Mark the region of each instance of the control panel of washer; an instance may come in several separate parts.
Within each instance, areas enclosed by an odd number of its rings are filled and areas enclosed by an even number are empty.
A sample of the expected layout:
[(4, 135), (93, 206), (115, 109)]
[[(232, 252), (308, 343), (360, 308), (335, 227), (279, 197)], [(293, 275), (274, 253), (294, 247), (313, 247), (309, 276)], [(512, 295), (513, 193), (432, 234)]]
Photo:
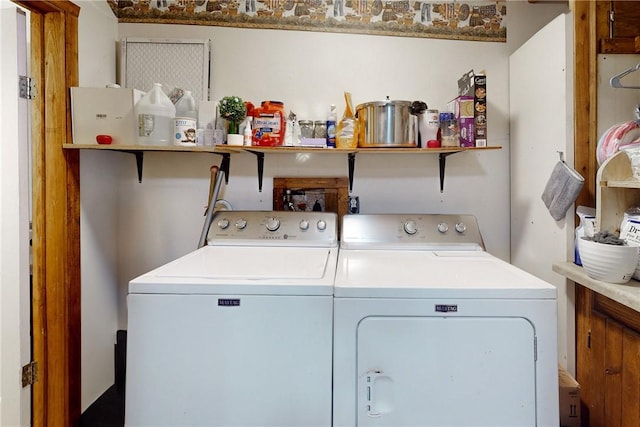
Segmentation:
[(414, 247), (422, 249), (436, 249), (440, 250), (453, 249), (461, 249), (484, 250), (484, 245), (476, 218), (471, 215), (439, 214), (360, 214), (343, 217), (341, 247)]
[(336, 213), (317, 212), (270, 211), (220, 211), (215, 214), (208, 232), (208, 244), (233, 241), (238, 242), (252, 240), (258, 240), (264, 243), (268, 242), (279, 243), (292, 243), (337, 244), (338, 221)]

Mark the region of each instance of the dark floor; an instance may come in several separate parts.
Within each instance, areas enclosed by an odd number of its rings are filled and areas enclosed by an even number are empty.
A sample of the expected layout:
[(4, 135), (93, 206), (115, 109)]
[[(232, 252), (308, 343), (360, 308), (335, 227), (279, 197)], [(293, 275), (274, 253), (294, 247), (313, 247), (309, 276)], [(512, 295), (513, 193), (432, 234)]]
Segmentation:
[(80, 419), (80, 427), (124, 427), (125, 391), (126, 367), (126, 348), (127, 332), (119, 329), (116, 333), (116, 344), (114, 350), (115, 378), (115, 384), (109, 388), (89, 407), (85, 410)]
[(119, 392), (115, 384), (113, 385), (84, 412), (81, 416), (80, 423), (80, 427), (124, 427), (124, 393)]

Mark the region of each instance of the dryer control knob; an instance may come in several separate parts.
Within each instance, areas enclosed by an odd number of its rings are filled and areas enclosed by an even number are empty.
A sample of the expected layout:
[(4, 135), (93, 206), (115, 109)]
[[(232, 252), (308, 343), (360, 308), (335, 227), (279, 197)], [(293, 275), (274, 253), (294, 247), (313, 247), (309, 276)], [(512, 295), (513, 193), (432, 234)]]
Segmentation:
[(465, 232), (467, 228), (465, 224), (461, 222), (455, 225), (455, 230), (459, 233), (461, 234)]
[(221, 229), (226, 229), (229, 225), (229, 220), (225, 218), (221, 218), (217, 223), (218, 227)]
[(441, 233), (445, 233), (448, 231), (449, 227), (447, 223), (446, 222), (442, 222), (437, 225), (437, 230)]
[(236, 221), (235, 226), (238, 229), (242, 229), (246, 228), (247, 224), (247, 222), (246, 220), (241, 218)]
[(304, 219), (300, 221), (299, 226), (301, 230), (308, 230), (309, 226), (309, 224), (308, 220)]
[(318, 220), (317, 225), (318, 230), (325, 230), (327, 225), (325, 221), (323, 220)]
[(267, 230), (272, 231), (276, 231), (280, 227), (280, 223), (279, 219), (272, 217), (271, 217), (267, 220), (266, 225)]
[(412, 235), (416, 233), (418, 231), (416, 225), (415, 221), (411, 220), (407, 220), (403, 225), (404, 230), (407, 234)]

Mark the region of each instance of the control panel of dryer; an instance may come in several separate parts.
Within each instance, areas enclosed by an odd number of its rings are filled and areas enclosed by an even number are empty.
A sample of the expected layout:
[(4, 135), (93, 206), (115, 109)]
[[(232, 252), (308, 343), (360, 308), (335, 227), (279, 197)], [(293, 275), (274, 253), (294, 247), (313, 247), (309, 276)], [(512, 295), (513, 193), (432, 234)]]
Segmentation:
[(343, 221), (341, 247), (350, 249), (357, 248), (365, 249), (390, 248), (408, 248), (440, 250), (484, 250), (484, 245), (476, 218), (471, 215), (439, 214), (362, 214), (344, 216)]

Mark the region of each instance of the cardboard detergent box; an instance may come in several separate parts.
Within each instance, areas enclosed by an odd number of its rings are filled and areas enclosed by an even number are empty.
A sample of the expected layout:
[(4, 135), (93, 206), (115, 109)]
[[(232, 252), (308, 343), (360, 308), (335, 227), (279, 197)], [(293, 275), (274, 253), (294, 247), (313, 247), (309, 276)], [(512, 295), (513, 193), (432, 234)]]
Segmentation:
[(559, 385), (559, 399), (560, 427), (580, 427), (581, 423), (580, 404), (580, 387), (576, 380), (565, 370), (559, 367), (558, 373)]
[(143, 92), (133, 89), (119, 88), (70, 87), (73, 144), (97, 144), (96, 135), (110, 135), (112, 139), (112, 144), (137, 145), (137, 122), (134, 111), (135, 104), (142, 97)]
[[(474, 147), (487, 147), (487, 77), (483, 74), (476, 74), (472, 69), (461, 77), (458, 81), (458, 99), (465, 104), (459, 108), (464, 108), (467, 116), (461, 117), (469, 133), (473, 127), (471, 135), (466, 136), (464, 142), (462, 138), (462, 123), (460, 123), (461, 128), (461, 146)], [(473, 123), (467, 123), (469, 118), (471, 106), (473, 107)]]

